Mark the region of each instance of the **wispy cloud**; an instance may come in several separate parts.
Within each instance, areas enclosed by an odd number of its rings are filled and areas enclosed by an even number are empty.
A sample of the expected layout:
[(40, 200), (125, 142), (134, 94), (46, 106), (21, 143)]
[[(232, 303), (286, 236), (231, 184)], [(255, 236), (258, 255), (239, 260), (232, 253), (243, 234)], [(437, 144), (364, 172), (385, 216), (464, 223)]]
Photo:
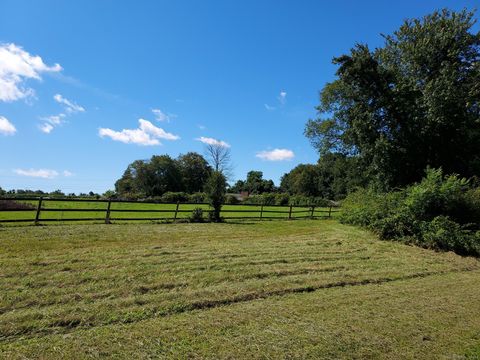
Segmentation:
[(0, 116), (0, 134), (5, 135), (14, 135), (16, 132), (17, 131), (14, 125), (6, 118), (2, 116)]
[(40, 125), (39, 124), (39, 129), (44, 133), (49, 134), (54, 128), (54, 126), (49, 123), (44, 123)]
[(290, 160), (294, 158), (294, 152), (288, 149), (272, 149), (274, 150), (266, 151), (262, 151), (257, 153), (256, 156), (257, 157), (263, 160), (270, 161), (281, 161)]
[(44, 123), (40, 125), (39, 124), (39, 129), (43, 132), (47, 134), (48, 134), (53, 131), (53, 129), (63, 123), (66, 116), (66, 114), (62, 113), (58, 114), (44, 117), (40, 117), (40, 120), (44, 121)]
[(275, 110), (276, 108), (265, 103), (264, 106), (266, 110), (271, 111)]
[[(29, 177), (41, 178), (48, 179), (52, 179), (57, 177), (61, 174), (58, 171), (50, 169), (34, 169), (30, 168), (32, 169), (16, 169), (12, 171), (18, 175)], [(62, 173), (64, 177), (69, 177), (74, 175), (73, 173), (65, 169)]]
[(156, 120), (162, 122), (168, 122), (172, 119), (176, 118), (178, 116), (174, 114), (168, 114), (157, 108), (158, 109), (152, 109), (152, 113), (154, 114)]
[(0, 101), (10, 102), (29, 97), (34, 95), (34, 90), (24, 85), (25, 79), (32, 79), (41, 80), (41, 73), (48, 72), (59, 72), (63, 68), (58, 64), (51, 66), (46, 65), (40, 56), (33, 56), (15, 44), (10, 43), (8, 44), (0, 44)]
[(61, 113), (57, 115), (53, 115), (45, 117), (42, 117), (39, 119), (43, 120), (52, 125), (58, 125), (62, 123), (64, 118), (66, 117), (66, 115), (62, 113)]
[(85, 110), (83, 107), (65, 98), (60, 94), (56, 94), (55, 96), (54, 94), (54, 100), (59, 103), (64, 105), (65, 107), (65, 111), (68, 113), (84, 112)]
[(197, 125), (200, 130), (205, 130), (206, 128), (207, 127), (201, 124), (199, 124)]
[(59, 104), (63, 105), (65, 112), (54, 115), (39, 118), (45, 122), (38, 127), (44, 133), (48, 134), (57, 126), (61, 125), (65, 120), (65, 118), (79, 112), (85, 112), (85, 108), (79, 105), (74, 102), (67, 99), (60, 94), (56, 94), (53, 98)]
[(287, 93), (285, 90), (282, 90), (279, 95), (278, 99), (281, 104), (284, 105), (286, 101)]
[(194, 139), (208, 145), (212, 145), (229, 148), (230, 146), (231, 145), (225, 142), (226, 141), (218, 140), (213, 138), (207, 137), (203, 137), (204, 136)]
[(40, 178), (51, 179), (56, 177), (60, 174), (57, 171), (48, 169), (15, 169), (14, 171), (17, 175)]
[(158, 139), (171, 140), (177, 140), (181, 137), (167, 132), (161, 128), (154, 126), (150, 121), (143, 119), (139, 119), (139, 128), (135, 129), (124, 129), (121, 131), (117, 131), (107, 128), (99, 128), (99, 137), (109, 137), (113, 140), (129, 144), (130, 143), (147, 146), (160, 145), (161, 143)]

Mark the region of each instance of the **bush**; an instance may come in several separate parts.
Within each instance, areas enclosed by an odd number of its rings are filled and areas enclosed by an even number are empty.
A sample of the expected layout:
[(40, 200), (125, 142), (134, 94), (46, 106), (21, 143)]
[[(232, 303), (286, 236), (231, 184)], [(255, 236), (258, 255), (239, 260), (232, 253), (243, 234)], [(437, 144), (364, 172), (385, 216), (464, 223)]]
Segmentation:
[(369, 228), (377, 232), (382, 239), (399, 240), (438, 250), (450, 250), (463, 255), (480, 255), (480, 189), (469, 188), (468, 181), (455, 175), (443, 176), (442, 171), (428, 169), (426, 176), (421, 182), (401, 191), (386, 193), (378, 193), (370, 189), (363, 189), (349, 195), (343, 203), (343, 210), (340, 218), (342, 222)]
[(196, 208), (194, 209), (193, 209), (192, 213), (189, 219), (190, 222), (195, 223), (200, 223), (204, 222), (203, 211), (203, 209), (201, 208)]
[(186, 193), (182, 192), (165, 192), (161, 197), (161, 201), (165, 203), (170, 203), (185, 202), (188, 200), (188, 196)]
[(197, 204), (206, 202), (206, 194), (202, 192), (196, 192), (198, 193), (189, 194), (188, 197), (188, 202), (194, 203), (198, 203)]
[(264, 200), (263, 195), (250, 195), (245, 201), (244, 199), (244, 203), (247, 204), (256, 205), (262, 205)]
[(225, 201), (226, 187), (227, 184), (225, 176), (219, 171), (214, 171), (207, 180), (205, 187), (206, 192), (208, 201), (210, 205), (213, 209), (213, 211), (209, 212), (209, 220), (214, 222), (218, 222), (222, 221), (220, 216), (221, 208)]
[(266, 205), (275, 205), (276, 203), (276, 195), (278, 194), (272, 193), (264, 193), (263, 196), (263, 204)]
[(234, 204), (238, 204), (241, 202), (233, 195), (226, 195), (225, 202), (225, 204), (236, 205)]
[(284, 206), (288, 205), (290, 200), (290, 196), (287, 194), (285, 193), (275, 194), (275, 205), (279, 205)]

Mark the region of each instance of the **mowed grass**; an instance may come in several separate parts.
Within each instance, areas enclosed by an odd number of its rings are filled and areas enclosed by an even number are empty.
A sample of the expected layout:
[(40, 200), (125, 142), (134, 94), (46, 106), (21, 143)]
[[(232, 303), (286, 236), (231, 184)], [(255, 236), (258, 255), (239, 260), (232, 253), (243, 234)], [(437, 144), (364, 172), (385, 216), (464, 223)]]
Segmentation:
[(0, 227), (0, 358), (222, 358), (455, 358), (475, 355), (480, 343), (480, 265), (478, 259), (460, 257), (452, 253), (438, 253), (397, 243), (380, 241), (368, 232), (340, 224), (333, 220), (298, 220), (229, 224), (177, 224), (69, 225), (38, 227)]
[[(48, 222), (49, 219), (57, 219), (61, 220), (76, 219), (96, 218), (98, 223), (104, 221), (106, 216), (107, 202), (83, 201), (66, 201), (44, 200), (40, 214), (40, 221)], [(110, 217), (112, 222), (125, 222), (125, 219), (137, 219), (142, 218), (153, 221), (161, 219), (169, 221), (175, 219), (176, 204), (131, 203), (111, 202)], [(223, 205), (221, 216), (228, 219), (253, 218), (260, 218), (261, 206), (257, 205)], [(322, 217), (329, 217), (329, 211), (332, 218), (339, 214), (338, 209), (331, 209), (324, 207), (315, 207), (312, 215), (311, 207), (295, 206), (292, 210), (291, 218)], [(263, 206), (262, 219), (288, 219), (290, 210), (289, 206)], [(24, 219), (26, 223), (33, 223), (36, 213), (36, 209), (22, 211), (0, 211), (0, 220), (17, 219)], [(210, 208), (207, 204), (179, 204), (176, 219), (181, 221), (190, 217), (194, 208), (201, 208), (204, 212), (205, 219)], [(22, 201), (36, 207), (38, 203), (37, 201)], [(75, 211), (75, 209), (83, 209), (87, 211)]]

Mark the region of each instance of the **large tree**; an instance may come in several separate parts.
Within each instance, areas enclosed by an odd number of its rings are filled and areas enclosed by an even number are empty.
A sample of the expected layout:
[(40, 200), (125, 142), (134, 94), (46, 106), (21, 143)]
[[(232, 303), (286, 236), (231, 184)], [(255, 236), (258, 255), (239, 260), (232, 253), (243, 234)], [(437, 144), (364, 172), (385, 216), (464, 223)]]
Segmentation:
[(326, 85), (320, 95), (319, 118), (308, 121), (305, 132), (321, 155), (337, 152), (357, 157), (364, 173), (386, 187), (402, 186), (421, 179), (427, 166), (443, 168), (446, 173), (458, 173), (464, 176), (480, 175), (480, 33), (472, 33), (473, 14), (466, 11), (454, 12), (444, 10), (418, 19), (406, 21), (392, 36), (385, 36), (385, 45), (372, 51), (365, 45), (356, 45), (349, 54), (335, 58), (333, 62), (338, 65), (337, 80)]
[(250, 194), (260, 194), (272, 192), (276, 191), (276, 188), (272, 180), (268, 180), (263, 178), (263, 172), (259, 171), (252, 171), (248, 171), (246, 180), (238, 180), (230, 189), (230, 191), (237, 192), (247, 191)]
[(203, 191), (206, 182), (212, 171), (211, 167), (202, 155), (194, 152), (190, 152), (179, 156), (176, 160), (178, 164), (183, 180), (184, 189), (187, 193), (191, 193)]
[(135, 161), (129, 165), (121, 178), (115, 184), (116, 191), (121, 194), (133, 193), (149, 197), (154, 196), (160, 196), (168, 191), (179, 191), (183, 190), (183, 181), (181, 173), (176, 161), (167, 155), (161, 155), (159, 156), (153, 156), (149, 161), (139, 160)]

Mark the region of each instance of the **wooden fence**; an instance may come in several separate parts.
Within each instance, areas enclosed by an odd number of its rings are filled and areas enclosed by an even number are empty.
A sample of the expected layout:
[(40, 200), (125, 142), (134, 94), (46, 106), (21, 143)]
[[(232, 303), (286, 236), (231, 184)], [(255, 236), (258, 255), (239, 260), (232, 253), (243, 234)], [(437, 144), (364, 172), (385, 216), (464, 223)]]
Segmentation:
[[(211, 209), (207, 203), (164, 203), (149, 201), (67, 198), (9, 197), (0, 199), (0, 223), (19, 223), (32, 222), (36, 225), (45, 222), (52, 222), (99, 221), (109, 224), (116, 221), (172, 221), (187, 220), (186, 214), (192, 214), (193, 209), (197, 207), (208, 213)], [(305, 206), (262, 205), (240, 204), (227, 204), (222, 207), (221, 216), (225, 219), (248, 219), (252, 220), (275, 219), (284, 219), (288, 220), (301, 219), (331, 218), (335, 213), (339, 212), (338, 208), (331, 207), (320, 207), (313, 205)], [(18, 208), (1, 207), (2, 201), (14, 201)], [(44, 216), (50, 213), (62, 213), (61, 217)], [(94, 207), (72, 206), (86, 203), (94, 204)], [(67, 206), (47, 206), (53, 204), (67, 203)], [(117, 208), (124, 204), (131, 208)], [(152, 217), (142, 216), (142, 214), (154, 214)], [(156, 205), (156, 208), (141, 208), (142, 206), (151, 207)], [(71, 214), (64, 218), (64, 213)], [(26, 213), (33, 215), (26, 217)]]

